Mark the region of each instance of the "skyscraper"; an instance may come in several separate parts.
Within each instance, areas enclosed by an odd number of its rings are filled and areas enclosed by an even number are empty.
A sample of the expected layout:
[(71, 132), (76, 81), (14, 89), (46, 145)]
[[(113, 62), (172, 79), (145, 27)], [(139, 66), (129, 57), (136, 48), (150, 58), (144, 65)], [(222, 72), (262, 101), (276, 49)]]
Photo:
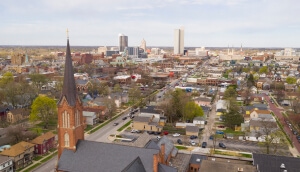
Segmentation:
[(146, 51), (146, 41), (143, 39), (141, 42), (140, 49), (141, 47), (144, 51), (145, 53)]
[(119, 34), (119, 50), (120, 52), (124, 52), (125, 47), (128, 47), (128, 36), (126, 36), (123, 34)]
[(183, 27), (180, 29), (175, 29), (174, 32), (174, 54), (183, 54), (184, 52), (184, 29)]

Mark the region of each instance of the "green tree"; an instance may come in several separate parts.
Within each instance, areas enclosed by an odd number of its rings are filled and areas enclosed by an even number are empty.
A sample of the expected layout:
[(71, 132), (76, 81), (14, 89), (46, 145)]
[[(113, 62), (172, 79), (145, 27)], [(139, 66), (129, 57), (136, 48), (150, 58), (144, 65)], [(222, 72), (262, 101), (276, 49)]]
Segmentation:
[(229, 107), (228, 111), (223, 113), (224, 119), (224, 124), (228, 127), (234, 130), (235, 128), (235, 126), (240, 126), (241, 124), (244, 120), (243, 116), (240, 114), (238, 105), (234, 99), (230, 99), (229, 102)]
[(6, 74), (5, 72), (0, 80), (0, 86), (3, 87), (1, 88), (6, 87), (6, 85), (14, 81), (13, 74), (10, 72), (6, 72)]
[(254, 78), (252, 73), (250, 73), (247, 79), (247, 85), (249, 89), (251, 87), (256, 85), (255, 84)]
[(114, 100), (115, 99), (109, 98), (104, 98), (104, 101), (103, 102), (105, 106), (107, 109), (107, 114), (110, 119), (111, 117), (112, 119), (113, 115), (115, 115), (117, 108), (116, 104)]
[(236, 98), (237, 97), (237, 93), (235, 89), (233, 87), (229, 87), (225, 90), (223, 98), (224, 99)]
[(204, 113), (201, 107), (193, 101), (190, 101), (186, 103), (184, 107), (183, 120), (184, 121), (188, 120), (192, 120), (196, 117), (199, 116), (203, 116), (204, 114)]
[(296, 84), (297, 80), (295, 77), (288, 76), (286, 79), (286, 83), (291, 84)]
[(268, 71), (268, 67), (266, 66), (264, 66), (260, 68), (259, 71), (260, 74), (267, 73)]
[(122, 87), (121, 89), (120, 84), (115, 84), (113, 90), (113, 92), (121, 92), (122, 91)]
[(46, 96), (38, 96), (33, 102), (31, 108), (30, 121), (35, 121), (39, 120), (43, 122), (44, 122), (44, 128), (48, 128), (48, 125), (51, 119), (53, 119), (57, 114), (57, 108), (56, 101)]
[(141, 99), (142, 95), (139, 87), (137, 86), (132, 87), (131, 90), (130, 88), (128, 92), (129, 100), (134, 104), (139, 100)]
[(242, 70), (242, 72), (249, 73), (250, 72), (250, 68), (248, 67), (244, 67)]
[(31, 78), (32, 85), (36, 90), (38, 94), (40, 91), (42, 86), (46, 84), (48, 82), (46, 76), (41, 74), (35, 73), (37, 74), (33, 74), (29, 75), (30, 80)]
[(7, 83), (5, 87), (1, 90), (1, 94), (4, 96), (2, 97), (4, 102), (6, 102), (6, 104), (12, 105), (15, 109), (18, 106), (19, 100), (20, 91), (21, 87), (19, 83), (12, 82), (8, 82), (10, 83)]

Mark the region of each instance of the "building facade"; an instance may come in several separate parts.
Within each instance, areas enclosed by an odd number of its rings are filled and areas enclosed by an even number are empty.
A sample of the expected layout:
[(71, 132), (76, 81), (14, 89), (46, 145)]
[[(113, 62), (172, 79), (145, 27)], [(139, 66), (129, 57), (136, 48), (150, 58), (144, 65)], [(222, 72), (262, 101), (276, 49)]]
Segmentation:
[(126, 46), (127, 48), (128, 46), (128, 36), (126, 36), (123, 34), (119, 34), (119, 50), (120, 52), (124, 52)]
[(66, 59), (65, 62), (65, 68), (63, 86), (61, 97), (58, 103), (58, 129), (57, 127), (58, 133), (58, 157), (59, 159), (64, 149), (76, 150), (76, 145), (78, 140), (84, 140), (84, 127), (83, 110), (82, 103), (80, 99), (77, 95), (73, 68), (72, 64), (71, 53), (69, 43), (69, 38), (67, 41)]
[(180, 29), (175, 29), (174, 32), (174, 54), (183, 54), (184, 52), (184, 29), (182, 28)]

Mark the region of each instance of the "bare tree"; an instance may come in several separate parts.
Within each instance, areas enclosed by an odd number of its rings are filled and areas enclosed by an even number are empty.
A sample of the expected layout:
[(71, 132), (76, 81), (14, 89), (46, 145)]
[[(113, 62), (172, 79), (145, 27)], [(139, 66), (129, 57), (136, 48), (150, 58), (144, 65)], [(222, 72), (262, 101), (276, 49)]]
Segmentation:
[(12, 140), (14, 144), (19, 142), (23, 140), (24, 136), (23, 138), (23, 133), (22, 133), (24, 129), (21, 125), (16, 125), (14, 126), (12, 125), (8, 127), (7, 130), (7, 136), (12, 138)]
[(261, 142), (259, 142), (259, 145), (266, 149), (265, 150), (266, 154), (275, 154), (280, 146), (284, 145), (285, 143), (284, 135), (281, 130), (277, 127), (277, 125), (275, 121), (271, 121), (266, 119), (262, 119), (259, 123), (260, 127), (256, 131), (257, 138), (258, 137), (260, 137), (264, 140)]

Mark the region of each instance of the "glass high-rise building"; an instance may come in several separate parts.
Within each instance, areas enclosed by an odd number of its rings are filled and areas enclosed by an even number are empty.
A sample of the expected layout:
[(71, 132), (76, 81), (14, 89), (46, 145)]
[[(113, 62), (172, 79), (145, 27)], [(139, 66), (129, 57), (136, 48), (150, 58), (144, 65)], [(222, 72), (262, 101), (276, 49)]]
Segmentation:
[(119, 50), (120, 52), (124, 52), (125, 47), (128, 47), (128, 36), (126, 36), (123, 34), (119, 34)]
[(183, 54), (184, 52), (184, 29), (183, 27), (180, 29), (175, 29), (174, 32), (174, 54)]

